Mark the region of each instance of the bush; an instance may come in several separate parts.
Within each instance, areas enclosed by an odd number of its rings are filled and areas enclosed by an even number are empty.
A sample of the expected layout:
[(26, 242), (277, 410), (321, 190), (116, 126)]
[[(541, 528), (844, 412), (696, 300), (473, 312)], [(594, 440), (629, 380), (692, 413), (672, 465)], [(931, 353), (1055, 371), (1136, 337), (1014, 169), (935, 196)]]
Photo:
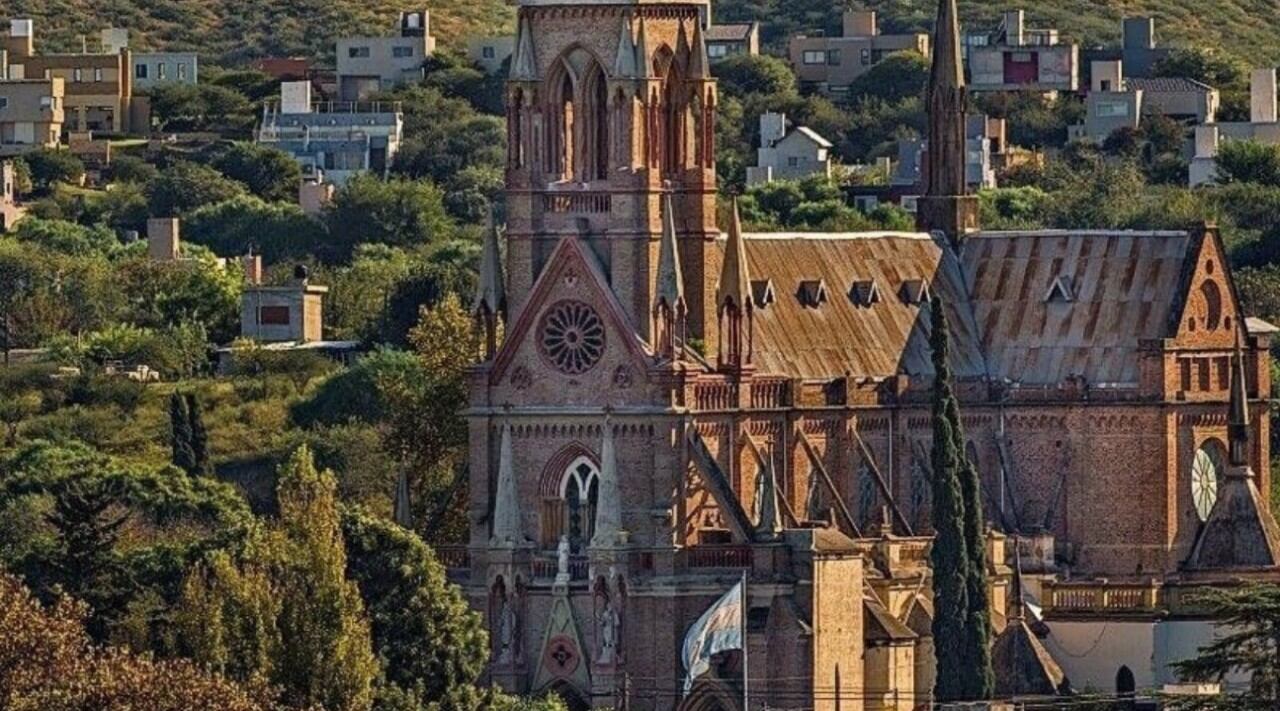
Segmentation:
[(47, 191), (56, 183), (79, 184), (85, 173), (84, 164), (66, 149), (55, 149), (43, 148), (24, 155), (24, 161), (29, 170), (34, 189), (41, 192)]
[(1280, 146), (1267, 145), (1253, 140), (1235, 140), (1224, 142), (1219, 149), (1216, 163), (1219, 183), (1253, 183), (1273, 187), (1280, 187)]
[(199, 207), (220, 203), (245, 194), (245, 185), (227, 178), (212, 168), (194, 163), (180, 161), (171, 165), (148, 183), (146, 190), (151, 217), (166, 217), (183, 216)]

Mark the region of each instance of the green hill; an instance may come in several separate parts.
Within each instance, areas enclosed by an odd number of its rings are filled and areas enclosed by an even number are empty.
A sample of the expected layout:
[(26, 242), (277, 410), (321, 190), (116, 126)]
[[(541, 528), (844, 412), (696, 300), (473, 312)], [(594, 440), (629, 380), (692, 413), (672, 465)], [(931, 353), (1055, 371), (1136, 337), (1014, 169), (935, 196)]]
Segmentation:
[[(95, 36), (98, 29), (111, 25), (130, 28), (136, 48), (197, 50), (216, 63), (236, 63), (267, 55), (331, 56), (334, 37), (345, 35), (388, 32), (400, 10), (414, 9), (413, 0), (6, 0), (0, 4), (10, 17), (35, 17), (38, 41), (48, 50), (78, 48), (81, 35)], [(1003, 9), (1026, 7), (1030, 26), (1056, 26), (1063, 35), (1086, 46), (1117, 43), (1123, 15), (1152, 14), (1158, 18), (1158, 38), (1163, 46), (1196, 45), (1220, 49), (1251, 65), (1280, 62), (1280, 38), (1274, 27), (1280, 16), (1279, 0), (959, 0), (963, 22), (972, 27), (994, 27)], [(781, 50), (787, 36), (799, 32), (838, 31), (843, 0), (717, 0), (713, 3), (716, 19), (762, 19), (766, 46)], [(420, 3), (432, 12), (433, 32), (445, 46), (460, 46), (465, 36), (513, 31), (514, 10), (503, 0), (438, 0)], [(853, 0), (879, 11), (884, 31), (931, 29), (936, 0)]]
[(332, 57), (334, 40), (340, 36), (389, 33), (400, 11), (424, 7), (432, 12), (432, 32), (444, 46), (460, 46), (466, 36), (514, 31), (514, 11), (501, 0), (435, 0), (431, 3), (408, 0), (3, 0), (3, 16), (34, 18), (36, 25), (37, 51), (73, 50), (80, 48), (82, 34), (95, 43), (99, 29), (110, 26), (129, 28), (133, 47), (143, 49), (198, 50), (208, 61), (231, 65), (264, 56), (291, 56)]

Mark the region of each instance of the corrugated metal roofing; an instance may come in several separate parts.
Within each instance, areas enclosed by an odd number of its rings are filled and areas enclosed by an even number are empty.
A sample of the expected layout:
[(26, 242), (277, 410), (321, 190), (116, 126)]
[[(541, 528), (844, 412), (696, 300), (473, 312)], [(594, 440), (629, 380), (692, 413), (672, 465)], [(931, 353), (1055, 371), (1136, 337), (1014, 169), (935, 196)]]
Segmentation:
[(706, 41), (741, 41), (746, 40), (749, 36), (755, 23), (727, 23), (725, 24), (713, 24), (706, 28), (705, 37)]
[[(1075, 231), (983, 232), (966, 238), (957, 261), (954, 252), (929, 235), (910, 233), (822, 234), (744, 234), (750, 279), (771, 281), (777, 296), (775, 302), (755, 312), (754, 361), (760, 372), (810, 378), (931, 374), (927, 309), (903, 296), (924, 284), (946, 303), (952, 331), (952, 366), (957, 376), (1003, 378), (1026, 384), (1054, 385), (1071, 376), (1082, 376), (1095, 385), (1137, 383), (1139, 339), (1164, 337), (1191, 240), (1185, 232)], [(815, 309), (800, 300), (802, 282), (823, 281), (830, 298)], [(856, 283), (864, 290), (873, 281), (880, 300), (865, 306), (850, 295)], [(1055, 280), (1071, 283), (1071, 300), (1046, 299)]]
[[(972, 320), (958, 266), (952, 254), (928, 235), (908, 233), (876, 233), (870, 234), (746, 234), (745, 245), (751, 279), (770, 279), (776, 291), (776, 302), (754, 312), (754, 362), (761, 372), (808, 378), (834, 377), (847, 373), (857, 376), (890, 376), (898, 373), (931, 374), (928, 311), (899, 297), (904, 282), (925, 280), (946, 302), (953, 331), (953, 368), (962, 376), (981, 376), (984, 371), (977, 330)], [(800, 297), (803, 283), (821, 281), (828, 291), (828, 300), (816, 308), (804, 305)], [(856, 282), (875, 281), (880, 300), (868, 306), (857, 305), (849, 295)]]

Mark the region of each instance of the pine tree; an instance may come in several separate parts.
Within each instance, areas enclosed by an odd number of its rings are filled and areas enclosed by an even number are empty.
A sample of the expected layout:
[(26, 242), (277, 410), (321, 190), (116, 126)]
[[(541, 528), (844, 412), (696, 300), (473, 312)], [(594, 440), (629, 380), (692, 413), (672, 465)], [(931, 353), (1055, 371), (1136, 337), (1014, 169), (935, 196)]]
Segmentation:
[(186, 402), (189, 426), (191, 436), (190, 441), (194, 466), (193, 472), (202, 475), (211, 475), (212, 469), (208, 449), (208, 432), (203, 422), (202, 409), (198, 397), (193, 393), (188, 393), (186, 397)]
[(960, 474), (962, 450), (957, 451), (957, 438), (950, 414), (953, 405), (948, 360), (949, 347), (946, 323), (940, 300), (936, 295), (931, 302), (932, 327), (930, 339), (935, 375), (932, 402), (933, 437), (931, 454), (932, 476), (932, 520), (935, 535), (931, 551), (935, 613), (932, 625), (936, 662), (935, 698), (940, 702), (965, 700), (971, 688), (965, 677), (973, 672), (968, 660), (967, 627), (969, 620), (968, 586), (969, 582), (969, 560), (965, 532), (965, 512)]
[(1280, 585), (1254, 583), (1233, 589), (1209, 589), (1197, 595), (1193, 602), (1203, 607), (1217, 624), (1220, 634), (1209, 644), (1200, 648), (1196, 657), (1174, 664), (1175, 668), (1182, 678), (1192, 681), (1221, 681), (1229, 675), (1249, 679), (1249, 683), (1226, 686), (1225, 693), (1198, 701), (1194, 708), (1226, 711), (1280, 709)]
[[(948, 362), (938, 363), (935, 355), (935, 397), (941, 397), (953, 439), (952, 448), (958, 458), (956, 474), (962, 496), (964, 516), (963, 524), (965, 545), (968, 561), (966, 579), (967, 612), (963, 645), (964, 664), (968, 672), (964, 676), (966, 701), (990, 699), (994, 691), (994, 677), (991, 658), (991, 632), (984, 516), (981, 501), (981, 486), (976, 467), (968, 458), (958, 400), (953, 391)], [(934, 296), (932, 315), (935, 350), (949, 351), (949, 337), (947, 321), (939, 298)]]
[(119, 604), (125, 593), (121, 588), (120, 568), (115, 550), (121, 528), (129, 516), (116, 508), (121, 495), (118, 489), (105, 479), (86, 476), (70, 478), (54, 492), (53, 509), (46, 516), (46, 520), (54, 530), (58, 551), (52, 562), (54, 578), (67, 592), (89, 604), (93, 611), (88, 628), (99, 639), (105, 635), (107, 624), (105, 616), (119, 608)]
[(187, 399), (180, 393), (176, 391), (170, 397), (171, 462), (176, 466), (189, 474), (196, 472), (196, 459), (193, 447), (193, 436)]

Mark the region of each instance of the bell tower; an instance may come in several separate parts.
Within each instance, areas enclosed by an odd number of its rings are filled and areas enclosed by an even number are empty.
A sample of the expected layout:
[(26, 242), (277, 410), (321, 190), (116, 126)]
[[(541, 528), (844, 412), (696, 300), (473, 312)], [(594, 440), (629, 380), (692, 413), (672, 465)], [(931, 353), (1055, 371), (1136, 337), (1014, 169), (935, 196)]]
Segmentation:
[(689, 338), (715, 344), (715, 282), (720, 260), (715, 222), (716, 186), (714, 151), (715, 81), (710, 77), (702, 24), (708, 16), (706, 2), (658, 0), (518, 0), (518, 30), (506, 91), (508, 158), (506, 168), (509, 307), (515, 318), (556, 245), (567, 234), (583, 240), (598, 259), (633, 328), (652, 343), (656, 337), (652, 314), (661, 297), (659, 279), (662, 236), (669, 208), (675, 232)]

